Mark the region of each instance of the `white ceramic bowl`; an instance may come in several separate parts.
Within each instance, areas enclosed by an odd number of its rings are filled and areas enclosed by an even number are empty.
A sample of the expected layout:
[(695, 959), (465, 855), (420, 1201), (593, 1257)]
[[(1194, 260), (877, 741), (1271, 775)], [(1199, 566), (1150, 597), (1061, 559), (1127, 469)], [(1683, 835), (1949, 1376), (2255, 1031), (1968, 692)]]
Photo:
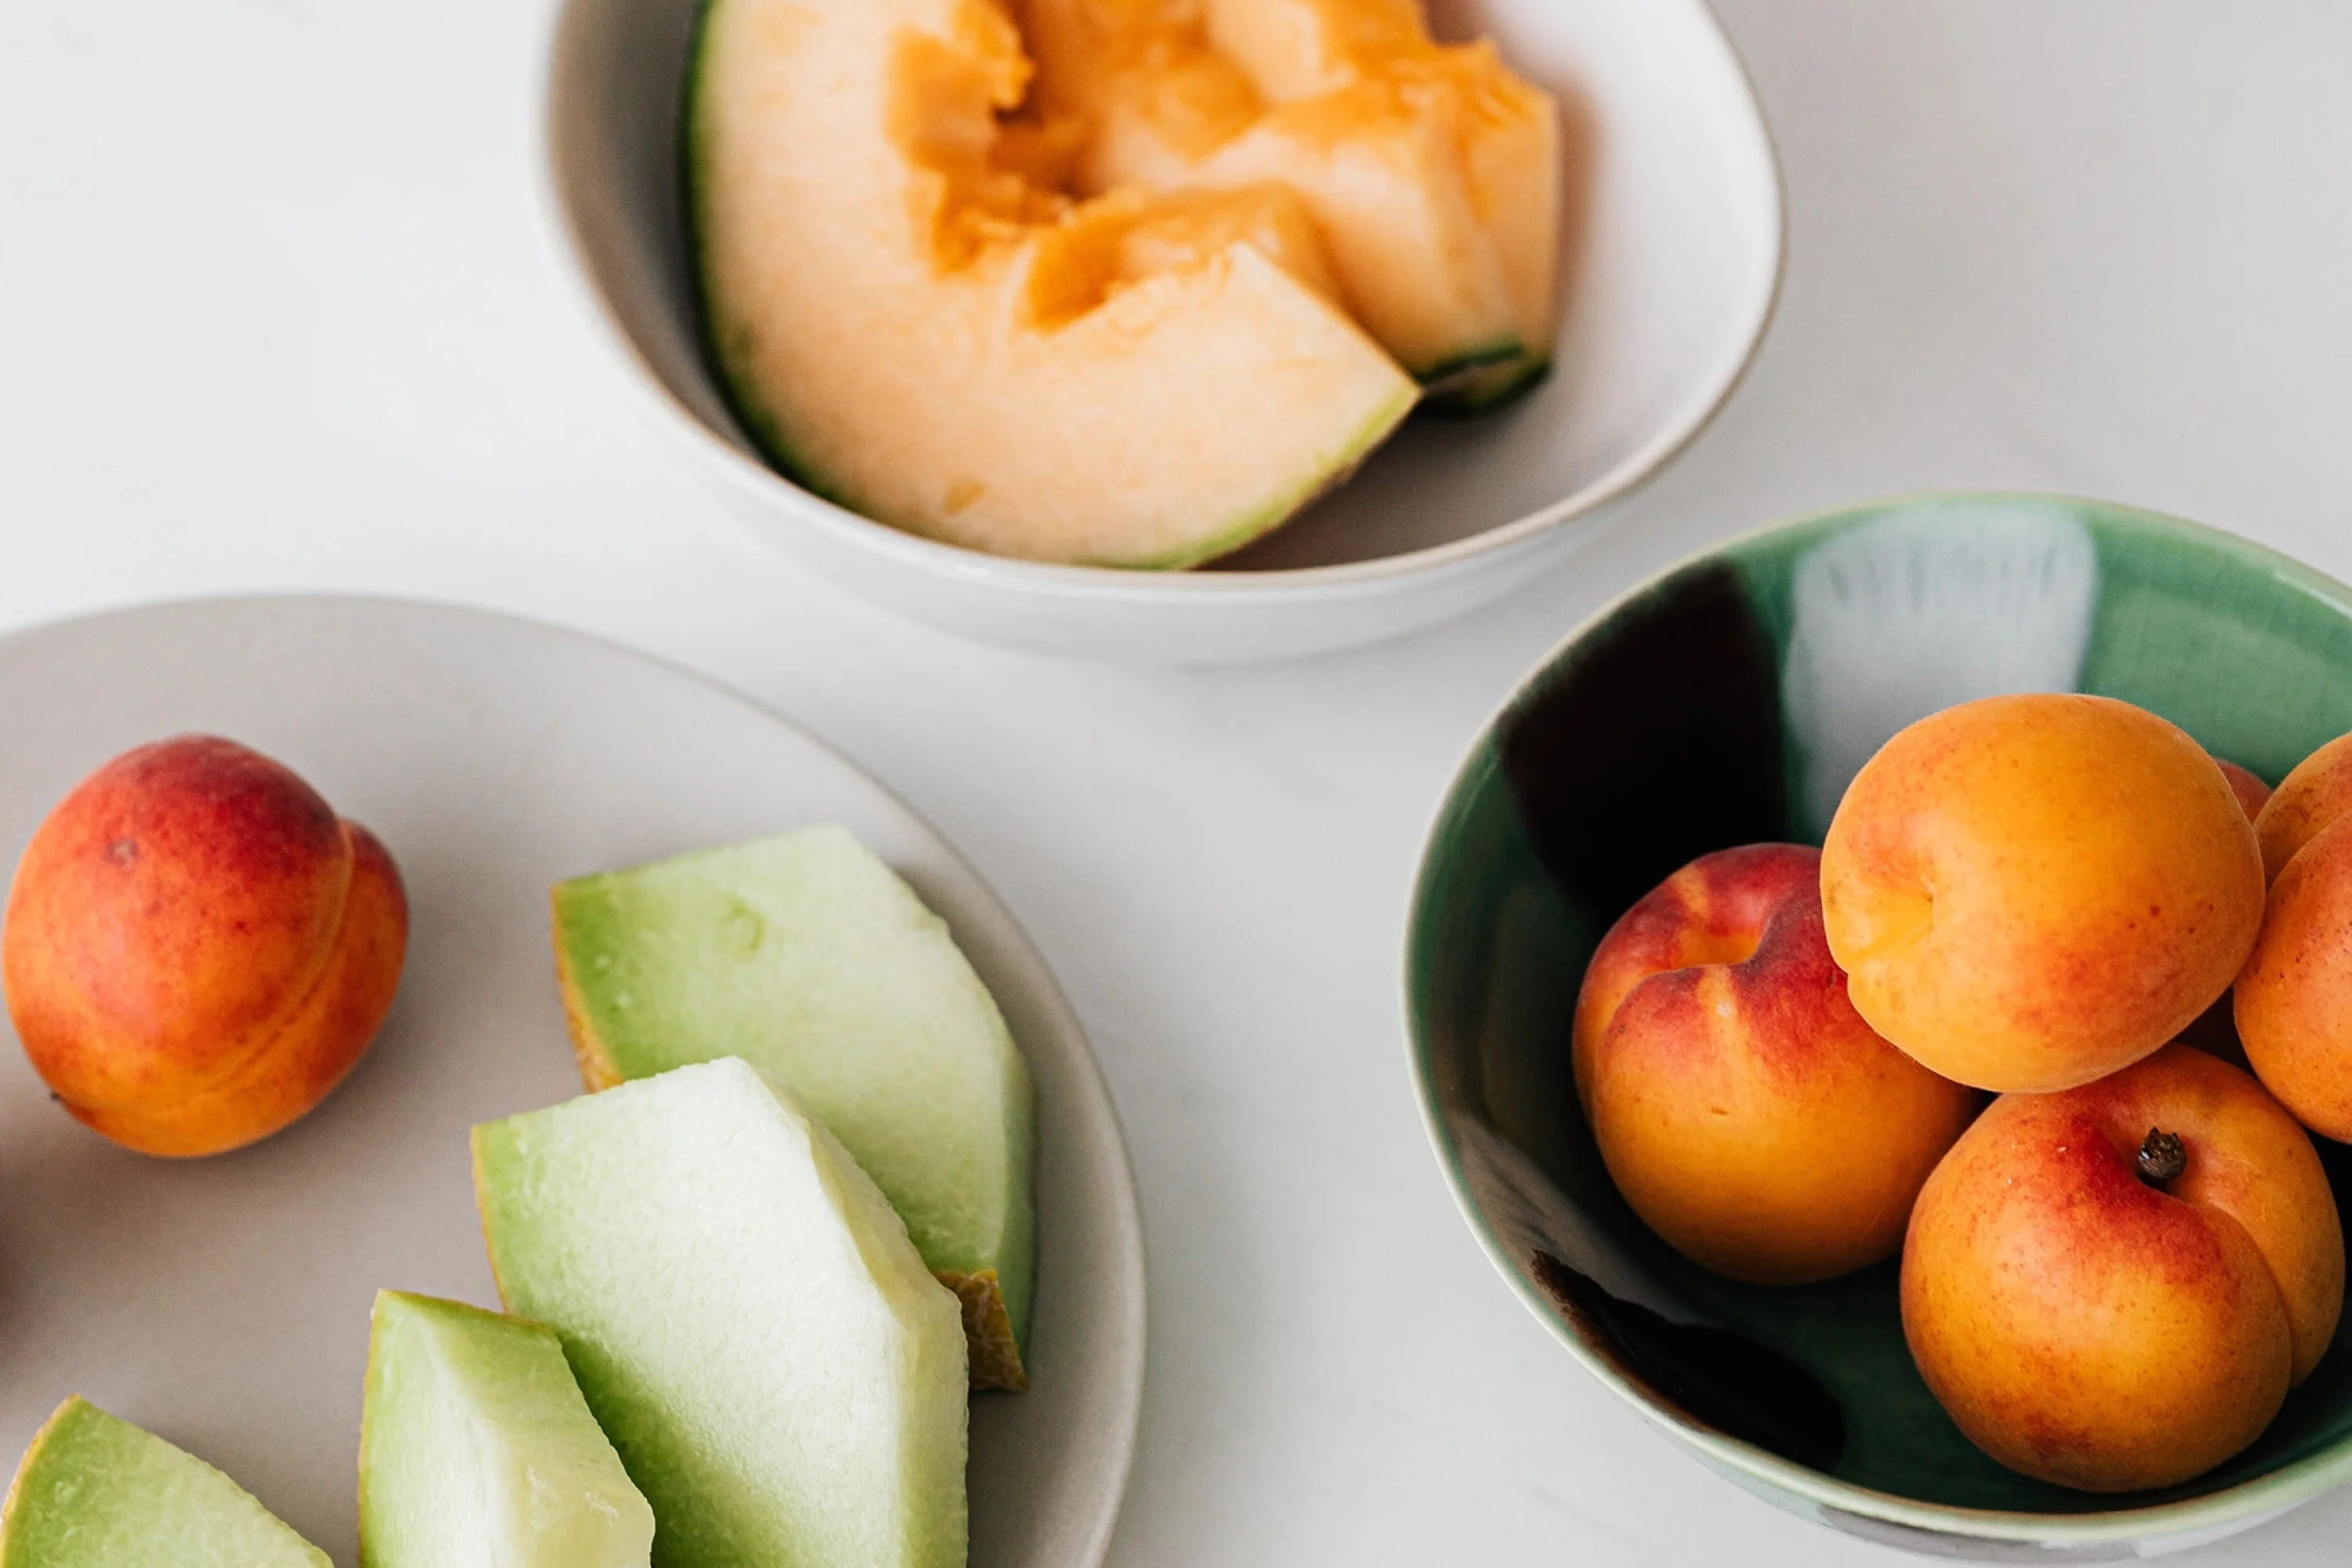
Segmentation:
[(1575, 548), (1604, 524), (1601, 508), (1654, 472), (1701, 429), (1745, 369), (1771, 312), (1783, 254), (1778, 167), (1743, 70), (1703, 0), (1440, 0), (1441, 34), (1494, 36), (1516, 68), (1562, 95), (1573, 143), (1588, 147), (1559, 363), (1535, 394), (1483, 421), (1412, 421), (1348, 485), (1263, 542), (1211, 570), (1177, 574), (1055, 566), (992, 557), (887, 528), (812, 495), (764, 465), (715, 389), (699, 344), (677, 181), (682, 62), (700, 0), (565, 0), (555, 27), (547, 83), (549, 206), (578, 279), (658, 413), (694, 463), (756, 532), (814, 569), (884, 607), (985, 640), (1077, 656), (1183, 664), (1293, 656), (1401, 635), (1486, 603)]

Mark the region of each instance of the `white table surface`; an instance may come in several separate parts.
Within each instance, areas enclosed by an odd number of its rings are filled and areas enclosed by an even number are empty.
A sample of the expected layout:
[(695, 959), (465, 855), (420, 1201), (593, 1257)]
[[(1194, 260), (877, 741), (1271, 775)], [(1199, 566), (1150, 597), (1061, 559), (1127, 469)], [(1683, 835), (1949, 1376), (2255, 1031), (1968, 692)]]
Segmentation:
[[(1848, 501), (1935, 487), (2036, 487), (2116, 498), (2224, 525), (2352, 577), (2352, 10), (2335, 0), (1725, 0), (1785, 159), (1792, 236), (1783, 306), (1754, 371), (1714, 428), (1573, 564), (1468, 622), (1373, 650), (1287, 665), (1189, 674), (1067, 665), (970, 646), (870, 611), (762, 551), (678, 468), (554, 279), (532, 199), (536, 79), (548, 0), (7, 0), (0, 5), (0, 629), (142, 599), (258, 589), (364, 590), (479, 604), (593, 629), (703, 669), (800, 720), (895, 785), (967, 853), (1032, 931), (1091, 1030), (1125, 1116), (1145, 1205), (1152, 1284), (1151, 1366), (1139, 1457), (1113, 1558), (1116, 1564), (1874, 1563), (1894, 1556), (1786, 1517), (1698, 1468), (1581, 1372), (1495, 1279), (1454, 1211), (1417, 1124), (1396, 1020), (1401, 912), (1424, 826), (1454, 763), (1495, 702), (1554, 640), (1619, 588), (1731, 531)], [(2352, 1518), (2351, 1491), (2184, 1563), (2336, 1563)]]

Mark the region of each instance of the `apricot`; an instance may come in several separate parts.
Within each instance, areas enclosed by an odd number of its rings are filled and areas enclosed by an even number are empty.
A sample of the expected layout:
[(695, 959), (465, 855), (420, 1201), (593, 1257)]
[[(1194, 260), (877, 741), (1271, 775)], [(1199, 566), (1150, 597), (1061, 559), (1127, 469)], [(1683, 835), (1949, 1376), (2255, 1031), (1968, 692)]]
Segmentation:
[(194, 1156), (236, 1148), (282, 1128), (320, 1100), (362, 1056), (392, 1005), (404, 955), (408, 914), (400, 876), (389, 854), (367, 830), (343, 820), (299, 776), (266, 756), (218, 737), (184, 736), (137, 748), (110, 762), (76, 786), (37, 829), (19, 863), (0, 933), (0, 979), (18, 1037), (35, 1068), (72, 1115), (119, 1142), (153, 1155)]
[[(2179, 1041), (2211, 1054), (2242, 1068), (2251, 1070), (2233, 1021), (2233, 994), (2227, 991), (2178, 1035)], [(2250, 823), (2254, 820), (2272, 793), (2270, 786), (2249, 770), (2219, 756), (2216, 761)]]
[(2072, 693), (1990, 697), (1945, 710), (1901, 731), (1860, 770), (1834, 815), (1822, 852), (1822, 893), (1829, 949), (1849, 975), (1853, 1005), (1879, 1033), (1941, 1075), (1992, 1090), (2055, 1090), (2084, 1083), (2147, 1056), (2172, 1039), (2226, 991), (2263, 922), (2263, 873), (2252, 830), (2220, 767), (2190, 737), (2159, 717), (2122, 701)]
[(2216, 762), (2249, 822), (2254, 821), (2273, 793), (2271, 787), (2249, 769), (2225, 759), (2216, 758)]
[(1576, 1084), (1605, 1164), (1630, 1205), (1670, 1245), (1703, 1266), (1740, 1280), (1773, 1284), (1824, 1280), (1891, 1255), (1899, 1245), (1914, 1195), (1979, 1103), (1976, 1093), (1930, 1073), (1874, 1034), (1853, 1010), (1822, 934), (1818, 852), (1803, 846), (1759, 845), (1703, 856), (1634, 904), (1604, 937), (1586, 972), (1572, 1033)]
[(2250, 1076), (2203, 1053), (2175, 1045), (2095, 1083), (2056, 1093), (2003, 1095), (1965, 1133), (1927, 1182), (1913, 1211), (1901, 1264), (1900, 1300), (1906, 1335), (1923, 1378), (1964, 1433), (1996, 1461), (2030, 1475), (2077, 1489), (2116, 1492), (2172, 1484), (2205, 1471), (2252, 1442), (2329, 1345), (2342, 1308), (2345, 1246), (2332, 1194), (2308, 1135)]
[(2306, 1126), (2337, 1142), (2352, 1142), (2352, 816), (2333, 820), (2294, 853), (2270, 889), (2266, 919), (2261, 935), (2234, 987), (2234, 1019), (2249, 1064), (2268, 1089)]
[(2352, 733), (2323, 744), (2288, 773), (2256, 818), (2255, 828), (2267, 879), (2274, 881), (2295, 854), (2316, 834), (2352, 808)]

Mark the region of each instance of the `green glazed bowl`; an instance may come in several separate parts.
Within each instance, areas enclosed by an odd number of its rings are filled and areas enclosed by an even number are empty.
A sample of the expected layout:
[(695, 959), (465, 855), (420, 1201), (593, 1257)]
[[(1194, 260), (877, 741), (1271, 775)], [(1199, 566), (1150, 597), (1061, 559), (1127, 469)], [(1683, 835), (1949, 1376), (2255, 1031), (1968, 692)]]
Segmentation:
[[(2074, 689), (2147, 706), (2273, 783), (2315, 747), (2352, 728), (2352, 589), (2225, 533), (2119, 506), (2045, 497), (1954, 494), (1845, 511), (1765, 531), (1686, 563), (1622, 598), (1569, 637), (1506, 705), (1459, 772), (1439, 813), (1414, 890), (1406, 957), (1407, 1026), (1428, 1131), (1463, 1213), (1508, 1283), (1583, 1363), (1698, 1458), (1741, 1486), (1826, 1525), (1915, 1551), (2000, 1560), (2129, 1558), (2207, 1542), (2272, 1518), (2352, 1478), (2352, 1332), (2338, 1341), (2256, 1445), (2181, 1487), (2121, 1497), (2074, 1492), (2003, 1470), (1968, 1442), (1930, 1395), (1905, 1349), (1892, 1261), (1822, 1286), (1764, 1289), (1731, 1283), (1684, 1260), (1643, 1227), (1609, 1183), (1574, 1098), (1568, 1042), (1582, 967), (1613, 919), (1667, 874), (1704, 852), (1762, 839), (1819, 842), (1843, 786), (1875, 748), (1906, 722), (1957, 701), (2003, 691)], [(2319, 1141), (2341, 1210), (2352, 1213), (2352, 1150)]]

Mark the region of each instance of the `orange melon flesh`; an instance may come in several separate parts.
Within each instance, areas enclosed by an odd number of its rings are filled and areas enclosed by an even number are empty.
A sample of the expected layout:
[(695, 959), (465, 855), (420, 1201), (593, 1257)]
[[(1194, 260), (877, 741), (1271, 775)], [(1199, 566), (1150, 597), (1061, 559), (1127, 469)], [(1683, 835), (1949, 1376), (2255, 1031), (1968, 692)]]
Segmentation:
[(1432, 42), (1416, 0), (1204, 0), (1206, 35), (1268, 100), (1286, 103), (1345, 90), (1362, 80), (1387, 80), (1412, 91), (1441, 82), (1454, 97), (1460, 155), (1472, 206), (1495, 248), (1524, 356), (1481, 373), (1463, 388), (1458, 401), (1474, 405), (1505, 394), (1548, 367), (1557, 330), (1562, 173), (1559, 110), (1553, 98), (1509, 71), (1489, 41), (1453, 47)]
[(1020, 18), (1039, 66), (1030, 112), (1049, 122), (1077, 122), (1087, 144), (1073, 171), (1080, 190), (1218, 188), (1271, 180), (1297, 190), (1322, 230), (1346, 304), (1371, 333), (1423, 382), (1476, 386), (1517, 383), (1549, 361), (1559, 243), (1558, 106), (1504, 68), (1490, 46), (1448, 47), (1433, 44), (1412, 0), (1214, 0), (1203, 9), (1195, 0), (1025, 0)]
[(1339, 89), (1366, 75), (1381, 73), (1429, 54), (1433, 48), (1417, 0), (1202, 0), (1204, 30), (1212, 43), (1235, 63), (1263, 96), (1276, 101), (1290, 101)]
[(1055, 188), (1076, 145), (1063, 129), (1008, 116), (1027, 92), (1030, 66), (1009, 18), (987, 0), (712, 0), (703, 18), (688, 101), (688, 183), (711, 350), (747, 426), (777, 461), (818, 491), (907, 530), (996, 553), (1061, 562), (1137, 566), (1187, 566), (1246, 543), (1348, 473), (1412, 406), (1414, 384), (1331, 300), (1331, 266), (1296, 195), (1261, 184), (1157, 202), (1133, 191), (1083, 203)]

